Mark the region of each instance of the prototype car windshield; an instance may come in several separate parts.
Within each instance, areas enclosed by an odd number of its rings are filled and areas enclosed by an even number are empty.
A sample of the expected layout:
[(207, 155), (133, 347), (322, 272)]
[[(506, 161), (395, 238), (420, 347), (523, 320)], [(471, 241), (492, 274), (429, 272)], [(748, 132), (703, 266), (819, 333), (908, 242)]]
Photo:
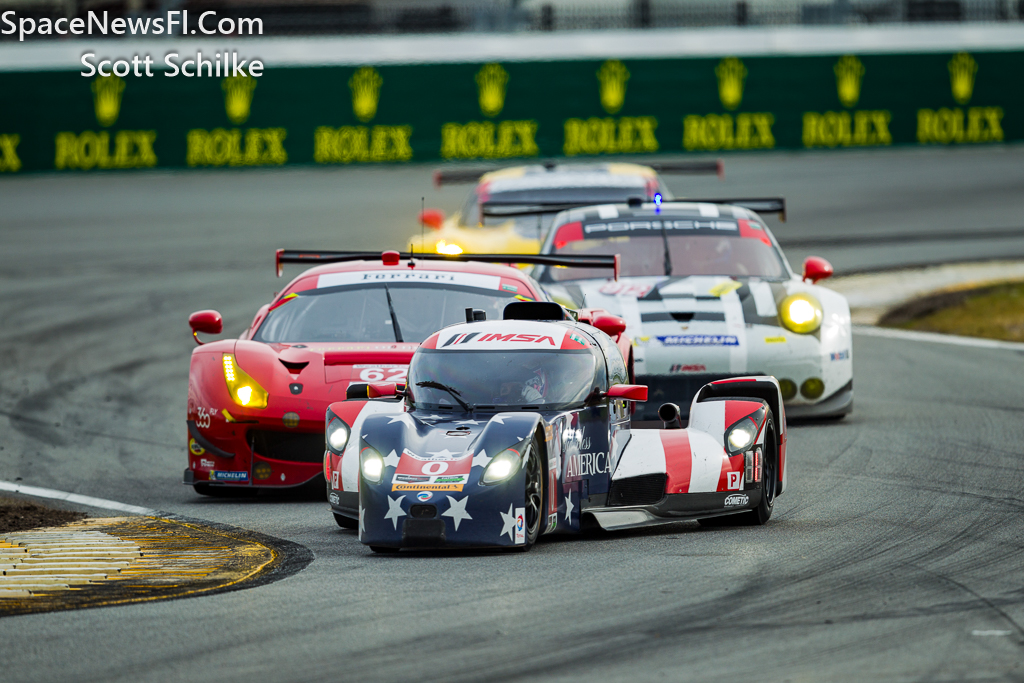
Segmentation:
[(559, 408), (581, 404), (595, 386), (595, 358), (591, 351), (584, 349), (576, 351), (438, 351), (420, 350), (413, 359), (408, 376), (408, 386), (411, 394), (410, 405), (430, 409), (454, 409), (470, 407), (480, 409), (529, 406)]
[[(776, 249), (758, 239), (724, 235), (669, 235), (667, 239), (671, 272), (672, 276), (690, 276), (695, 275), (780, 278), (787, 276), (783, 262)], [(583, 239), (560, 244), (556, 242), (554, 252), (562, 254), (621, 254), (621, 276), (652, 276), (665, 275), (665, 240), (660, 232), (650, 234)], [(559, 281), (606, 278), (608, 270), (548, 268), (541, 281)]]
[(252, 339), (268, 343), (321, 342), (421, 342), (439, 329), (465, 320), (465, 308), (484, 309), (488, 319), (501, 319), (504, 306), (514, 299), (514, 294), (499, 290), (403, 283), (391, 283), (306, 290), (270, 312)]

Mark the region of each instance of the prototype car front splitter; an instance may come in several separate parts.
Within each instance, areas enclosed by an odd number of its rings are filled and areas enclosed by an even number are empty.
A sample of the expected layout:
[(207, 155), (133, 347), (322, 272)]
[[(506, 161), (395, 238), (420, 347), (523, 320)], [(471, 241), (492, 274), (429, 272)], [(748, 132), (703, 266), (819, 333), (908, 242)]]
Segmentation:
[(590, 508), (586, 510), (604, 530), (617, 530), (733, 514), (756, 508), (760, 502), (762, 494), (760, 488), (742, 491), (703, 493), (668, 494), (660, 502), (650, 505)]

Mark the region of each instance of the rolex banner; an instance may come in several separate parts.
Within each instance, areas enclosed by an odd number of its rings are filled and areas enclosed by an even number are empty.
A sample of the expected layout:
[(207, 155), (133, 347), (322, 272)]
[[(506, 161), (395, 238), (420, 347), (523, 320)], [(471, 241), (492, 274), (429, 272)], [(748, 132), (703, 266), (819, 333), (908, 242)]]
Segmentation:
[(1024, 139), (1024, 91), (1017, 82), (1024, 71), (1024, 51), (931, 54), (744, 57), (465, 64), (268, 68), (261, 77), (183, 78), (116, 76), (85, 78), (77, 72), (0, 72), (0, 173), (165, 167), (204, 168), (294, 164), (339, 165), (445, 160), (480, 160), (719, 152), (728, 150), (869, 148), (897, 145), (971, 145)]

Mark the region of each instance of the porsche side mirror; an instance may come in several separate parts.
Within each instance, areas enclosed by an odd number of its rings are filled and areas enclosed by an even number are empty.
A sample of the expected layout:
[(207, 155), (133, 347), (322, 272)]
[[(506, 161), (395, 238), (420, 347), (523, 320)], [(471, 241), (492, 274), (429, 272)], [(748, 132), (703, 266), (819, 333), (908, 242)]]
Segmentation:
[(192, 330), (193, 336), (197, 343), (201, 345), (204, 343), (198, 339), (198, 333), (215, 334), (221, 333), (223, 328), (223, 322), (221, 314), (214, 310), (203, 310), (192, 313), (189, 317), (189, 324)]
[(808, 280), (813, 284), (820, 280), (828, 278), (832, 276), (834, 272), (833, 266), (824, 258), (811, 256), (805, 259), (803, 269), (803, 279)]
[(364, 400), (382, 398), (394, 398), (399, 397), (404, 394), (405, 388), (404, 384), (381, 382), (373, 383), (354, 383), (349, 385), (346, 390), (346, 400)]
[(607, 393), (607, 397), (612, 398), (618, 398), (633, 401), (645, 402), (648, 397), (648, 387), (645, 385), (617, 384), (611, 386)]
[(609, 336), (614, 338), (623, 333), (626, 329), (626, 322), (620, 317), (607, 313), (601, 313), (594, 317), (591, 324)]
[(445, 218), (445, 214), (442, 210), (433, 208), (423, 210), (420, 214), (420, 223), (434, 230), (441, 229)]

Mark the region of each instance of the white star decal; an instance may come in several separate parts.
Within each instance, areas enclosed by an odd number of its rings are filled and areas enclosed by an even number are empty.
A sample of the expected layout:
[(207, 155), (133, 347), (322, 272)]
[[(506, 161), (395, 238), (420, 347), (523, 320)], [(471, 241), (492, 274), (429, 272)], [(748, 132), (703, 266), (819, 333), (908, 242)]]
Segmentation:
[(472, 518), (466, 511), (466, 506), (469, 497), (467, 494), (461, 501), (457, 501), (453, 496), (446, 496), (450, 503), (450, 508), (440, 516), (447, 516), (453, 519), (455, 530), (458, 531), (459, 525), (462, 520), (467, 519), (471, 520)]
[(486, 468), (492, 458), (487, 455), (485, 450), (481, 450), (480, 452), (473, 457), (472, 466), (474, 467), (478, 466)]
[(566, 503), (566, 521), (569, 522), (571, 521), (571, 515), (572, 511), (575, 507), (571, 500), (572, 491), (570, 490), (567, 494), (565, 499)]
[(397, 416), (390, 416), (388, 424), (392, 424), (396, 422), (406, 422), (407, 414), (403, 413)]
[(498, 415), (496, 415), (491, 418), (491, 421), (500, 424), (504, 425), (504, 418)]
[(498, 537), (503, 536), (507, 533), (509, 536), (510, 540), (514, 542), (514, 535), (516, 523), (516, 517), (514, 513), (514, 506), (510, 502), (510, 507), (508, 513), (498, 511), (502, 518), (503, 526), (502, 530)]
[(435, 415), (425, 416), (420, 416), (419, 420), (442, 420), (446, 418), (444, 416), (433, 414)]
[(389, 495), (388, 497), (389, 505), (389, 509), (386, 515), (384, 516), (385, 520), (391, 519), (395, 530), (397, 530), (397, 521), (399, 517), (407, 515), (403, 510), (401, 502), (403, 501), (401, 497), (392, 499)]
[(433, 456), (437, 456), (440, 458), (449, 459), (458, 453), (450, 451), (446, 448), (439, 451), (432, 452), (428, 452), (428, 454)]
[(390, 453), (385, 457), (383, 459), (384, 465), (387, 467), (397, 467), (399, 463), (400, 458), (393, 448)]
[(359, 508), (359, 535), (360, 541), (365, 532), (364, 519), (364, 510), (361, 505)]
[(478, 425), (481, 423), (478, 421), (474, 420), (470, 419), (472, 420), (461, 420), (455, 421), (455, 424), (465, 424)]

